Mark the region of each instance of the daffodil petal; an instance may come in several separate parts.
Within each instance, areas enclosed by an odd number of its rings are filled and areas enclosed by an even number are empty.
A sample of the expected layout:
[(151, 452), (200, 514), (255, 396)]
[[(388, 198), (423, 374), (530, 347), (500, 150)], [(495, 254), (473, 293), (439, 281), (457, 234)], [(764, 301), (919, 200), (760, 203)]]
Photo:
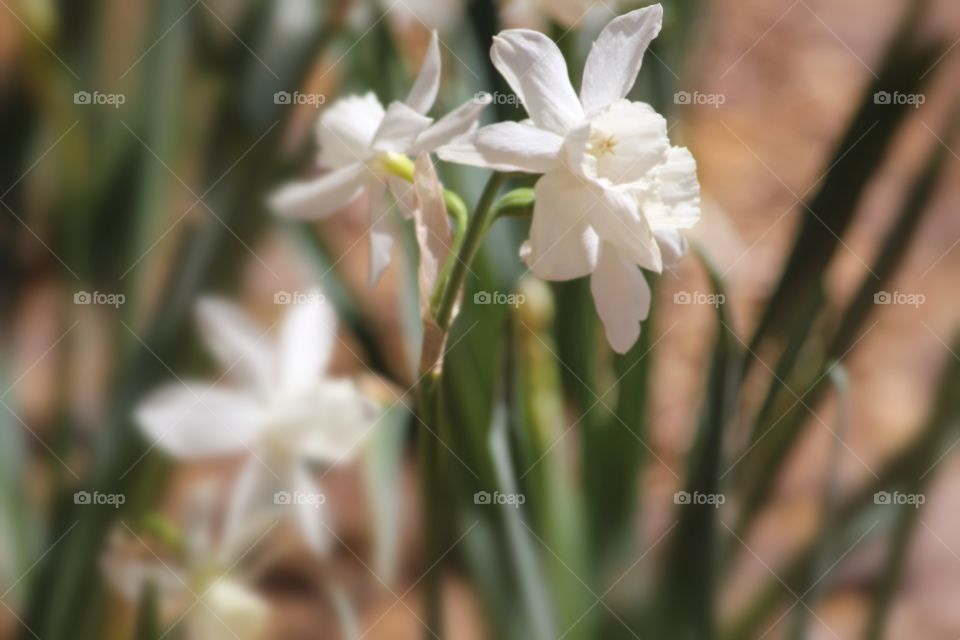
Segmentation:
[(489, 103), (489, 99), (475, 99), (464, 103), (438, 120), (418, 136), (410, 150), (410, 154), (417, 155), (423, 152), (431, 152), (443, 145), (447, 144), (468, 133), (474, 129), (481, 114)]
[(686, 239), (682, 233), (677, 229), (658, 229), (653, 232), (660, 250), (664, 266), (669, 266), (680, 260), (688, 252), (688, 244)]
[(489, 168), (499, 171), (537, 173), (545, 173), (556, 167), (564, 139), (560, 136), (551, 132), (528, 124), (512, 122), (503, 122), (481, 128), (468, 139), (438, 149), (438, 156), (447, 161)]
[(374, 137), (373, 146), (375, 151), (384, 152), (407, 153), (419, 135), (425, 131), (432, 123), (432, 119), (424, 116), (404, 103), (398, 102), (393, 102), (389, 106), (381, 124)]
[(603, 243), (600, 249), (596, 267), (591, 278), (591, 290), (597, 311), (603, 325), (608, 342), (616, 353), (626, 353), (638, 339), (640, 332), (640, 322), (648, 317), (651, 300), (651, 291), (640, 269), (616, 247), (608, 243)]
[(364, 161), (369, 154), (374, 136), (384, 117), (384, 108), (372, 91), (365, 94), (347, 96), (336, 101), (322, 112), (316, 126), (316, 137), (319, 148), (319, 164), (324, 167), (334, 169)]
[(595, 204), (595, 199), (589, 191), (583, 188), (576, 178), (565, 171), (558, 171), (544, 174), (535, 185), (535, 202), (527, 254), (524, 258), (535, 275), (545, 280), (568, 280), (586, 275), (593, 271), (596, 261), (598, 237), (589, 224), (588, 209)]
[(419, 71), (418, 76), (405, 101), (407, 105), (420, 114), (424, 114), (430, 110), (434, 103), (438, 94), (441, 76), (441, 60), (439, 48), (439, 39), (435, 29), (431, 35), (431, 40)]
[(650, 43), (660, 32), (663, 14), (662, 7), (658, 4), (629, 12), (610, 21), (598, 36), (586, 60), (581, 87), (580, 97), (585, 113), (590, 114), (626, 96), (634, 84), (641, 65), (643, 56)]
[(367, 168), (363, 164), (357, 163), (331, 172), (315, 179), (291, 183), (274, 192), (269, 199), (269, 207), (281, 216), (297, 219), (317, 219), (325, 217), (342, 209), (360, 196), (369, 177)]
[(228, 455), (244, 450), (259, 434), (259, 419), (261, 415), (259, 408), (249, 393), (192, 383), (184, 384), (176, 383), (161, 388), (149, 395), (134, 411), (134, 417), (151, 446), (156, 446), (179, 459), (195, 459)]
[(332, 540), (331, 530), (325, 523), (329, 513), (326, 504), (326, 498), (316, 483), (305, 465), (300, 464), (293, 470), (293, 491), (302, 498), (288, 507), (292, 510), (291, 517), (299, 534), (311, 551), (318, 555), (324, 555), (329, 551)]
[(243, 465), (233, 480), (225, 511), (219, 562), (228, 565), (269, 529), (276, 525), (278, 512), (277, 505), (277, 491), (289, 491), (289, 470), (280, 465), (268, 466), (268, 462), (261, 458), (250, 456)]
[(317, 384), (329, 365), (337, 340), (337, 319), (331, 304), (317, 288), (300, 297), (300, 301), (289, 310), (283, 319), (280, 330), (279, 353), (280, 386), (285, 393), (296, 393)]
[(296, 448), (305, 458), (315, 463), (333, 465), (347, 463), (359, 452), (379, 418), (379, 408), (362, 394), (350, 379), (327, 379), (310, 391), (290, 401), (285, 409), (284, 419), (296, 435)]
[(425, 318), (430, 317), (430, 300), (438, 281), (440, 272), (452, 252), (453, 240), (444, 199), (443, 189), (429, 156), (424, 153), (417, 157), (414, 175), (414, 184), (418, 204), (415, 215), (415, 232), (419, 249), (418, 281), (420, 292), (420, 306), (421, 316)]
[(476, 145), (482, 155), (493, 159), (497, 164), (516, 167), (522, 171), (533, 173), (545, 173), (556, 167), (563, 142), (563, 138), (549, 131), (525, 124), (513, 122), (502, 122), (482, 128), (476, 133)]
[(564, 58), (555, 43), (543, 33), (525, 29), (506, 30), (494, 37), (491, 53), (492, 61), (522, 102), (535, 125), (561, 135), (584, 118), (583, 109), (570, 83)]
[(683, 147), (671, 147), (667, 153), (666, 160), (652, 171), (656, 193), (653, 206), (643, 208), (653, 228), (691, 228), (699, 221), (701, 215), (700, 202), (700, 190), (697, 174), (696, 162), (689, 150)]
[(196, 606), (192, 606), (185, 615), (184, 623), (189, 637), (210, 640), (256, 640), (263, 637), (268, 625), (270, 614), (269, 602), (234, 578), (224, 575), (215, 578), (211, 584), (203, 588)]
[(389, 264), (394, 240), (394, 232), (391, 211), (394, 206), (394, 200), (387, 188), (379, 186), (371, 190), (369, 217), (369, 234), (370, 238), (369, 257), (369, 287), (375, 286)]
[(206, 295), (197, 302), (195, 312), (197, 328), (205, 345), (227, 374), (239, 378), (245, 383), (262, 390), (269, 388), (273, 383), (275, 374), (273, 359), (273, 341), (266, 331), (257, 325), (239, 308), (228, 300)]
[(602, 240), (618, 247), (638, 266), (657, 272), (662, 271), (662, 257), (647, 220), (640, 213), (636, 198), (630, 192), (593, 185), (590, 190), (593, 195), (593, 205), (589, 207), (588, 214), (591, 225)]

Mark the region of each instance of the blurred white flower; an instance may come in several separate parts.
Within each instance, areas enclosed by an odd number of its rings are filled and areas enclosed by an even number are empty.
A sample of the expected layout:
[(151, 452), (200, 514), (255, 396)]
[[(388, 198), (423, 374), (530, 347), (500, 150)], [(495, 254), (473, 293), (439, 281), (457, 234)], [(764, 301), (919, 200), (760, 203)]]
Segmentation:
[(100, 562), (107, 584), (119, 595), (132, 604), (138, 604), (148, 582), (153, 586), (161, 614), (167, 623), (182, 623), (190, 640), (258, 640), (263, 638), (271, 610), (266, 600), (250, 588), (251, 576), (242, 576), (233, 570), (238, 559), (226, 553), (223, 547), (215, 542), (213, 522), (215, 511), (213, 486), (202, 484), (195, 487), (188, 496), (188, 513), (184, 529), (182, 559), (166, 561), (129, 528), (116, 529)]
[(371, 245), (370, 256), (370, 284), (376, 283), (389, 261), (393, 238), (388, 214), (395, 196), (402, 204), (408, 200), (409, 185), (388, 170), (395, 155), (414, 155), (430, 151), (463, 135), (473, 129), (488, 100), (472, 99), (435, 122), (425, 115), (434, 104), (440, 86), (441, 62), (437, 32), (433, 32), (428, 50), (415, 83), (404, 102), (394, 101), (385, 109), (372, 92), (347, 97), (337, 101), (321, 115), (316, 132), (319, 146), (319, 165), (333, 170), (319, 178), (292, 183), (271, 195), (270, 204), (274, 211), (286, 217), (317, 219), (334, 213), (367, 192), (370, 197), (369, 217)]
[(566, 64), (557, 46), (543, 34), (527, 30), (508, 30), (495, 37), (491, 53), (492, 61), (525, 106), (531, 120), (523, 122), (503, 122), (479, 129), (471, 137), (437, 149), (441, 159), (496, 169), (544, 174), (535, 185), (535, 202), (530, 237), (521, 253), (533, 272), (545, 280), (567, 280), (591, 274), (591, 290), (612, 349), (623, 354), (635, 343), (650, 306), (650, 290), (638, 266), (659, 273), (664, 264), (682, 255), (687, 248), (679, 230), (694, 225), (699, 217), (699, 189), (694, 158), (685, 148), (670, 146), (665, 119), (648, 105), (624, 99), (634, 84), (646, 47), (659, 32), (662, 20), (662, 7), (655, 5), (619, 16), (604, 27), (587, 58), (579, 98), (568, 80)]
[(609, 14), (616, 13), (618, 1), (614, 0), (503, 0), (499, 5), (502, 22), (507, 26), (544, 28), (544, 16), (569, 29), (577, 28), (587, 23), (592, 23), (592, 19), (604, 13)]
[(307, 301), (293, 306), (284, 318), (277, 338), (262, 331), (231, 303), (212, 298), (201, 299), (197, 308), (200, 333), (210, 351), (237, 385), (175, 382), (152, 393), (135, 409), (136, 420), (150, 440), (176, 458), (191, 459), (249, 453), (249, 458), (236, 481), (227, 515), (228, 546), (240, 544), (281, 517), (290, 518), (313, 551), (324, 552), (330, 539), (323, 522), (323, 498), (310, 474), (309, 464), (332, 465), (348, 461), (374, 426), (380, 411), (350, 380), (324, 376), (336, 339), (336, 317), (321, 295), (317, 292), (302, 297)]

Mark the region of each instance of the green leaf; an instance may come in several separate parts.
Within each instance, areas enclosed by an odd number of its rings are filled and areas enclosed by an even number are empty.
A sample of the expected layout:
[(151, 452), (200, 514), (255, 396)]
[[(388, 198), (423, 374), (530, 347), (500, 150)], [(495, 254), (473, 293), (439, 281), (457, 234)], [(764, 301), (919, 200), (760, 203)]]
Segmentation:
[[(533, 638), (544, 640), (556, 638), (558, 634), (547, 581), (543, 568), (538, 545), (545, 545), (524, 521), (522, 509), (508, 504), (488, 506), (501, 510), (509, 544), (508, 551), (518, 574), (524, 615), (529, 617)], [(495, 406), (490, 433), (489, 446), (498, 482), (498, 489), (502, 494), (521, 495), (511, 460), (509, 429), (507, 424), (509, 413), (502, 403)], [(551, 549), (544, 546), (544, 553), (552, 553)]]
[[(864, 523), (862, 517), (867, 509), (874, 506), (876, 493), (910, 485), (931, 475), (943, 451), (950, 447), (960, 420), (960, 361), (954, 360), (945, 368), (936, 396), (935, 406), (923, 429), (913, 441), (879, 469), (879, 480), (872, 480), (844, 500), (837, 509), (834, 528), (851, 544), (865, 534), (865, 529), (876, 526), (876, 520)], [(768, 582), (731, 621), (722, 637), (728, 640), (744, 640), (757, 637), (778, 605), (793, 594), (802, 592), (802, 584), (810, 565), (816, 561), (820, 540), (816, 537), (798, 551), (781, 567), (771, 568), (779, 577)], [(960, 351), (960, 340), (955, 340), (951, 348), (954, 353)]]
[(148, 580), (144, 584), (137, 612), (134, 639), (139, 640), (159, 640), (166, 635), (160, 624), (160, 611), (157, 587), (152, 580)]
[(802, 640), (807, 637), (812, 609), (824, 587), (823, 577), (830, 571), (835, 556), (842, 552), (838, 543), (838, 529), (836, 520), (839, 489), (839, 474), (845, 438), (849, 432), (850, 398), (850, 383), (845, 369), (838, 363), (831, 363), (828, 376), (838, 396), (838, 410), (835, 429), (833, 433), (834, 439), (823, 486), (821, 501), (822, 511), (820, 530), (814, 545), (814, 561), (807, 566), (805, 575), (802, 580), (802, 590), (798, 592), (803, 606), (797, 608), (791, 637), (797, 640)]
[[(584, 483), (589, 516), (591, 544), (600, 573), (608, 566), (614, 566), (636, 538), (638, 501), (637, 480), (645, 462), (648, 449), (644, 441), (647, 435), (648, 378), (652, 363), (652, 348), (659, 339), (654, 332), (656, 309), (655, 304), (643, 325), (639, 339), (627, 354), (613, 356), (613, 382), (590, 403), (599, 411), (605, 411), (604, 419), (587, 426), (581, 419), (583, 447)], [(655, 301), (656, 280), (651, 285)]]
[[(657, 608), (653, 615), (659, 622), (662, 637), (705, 640), (715, 636), (715, 599), (717, 595), (717, 530), (718, 510), (726, 500), (721, 486), (720, 469), (724, 433), (735, 411), (742, 357), (738, 346), (740, 342), (732, 330), (724, 305), (716, 305), (718, 325), (699, 426), (692, 448), (684, 490), (689, 501), (678, 501), (676, 524), (671, 536), (657, 591)], [(707, 261), (703, 253), (697, 251), (706, 266), (715, 294), (724, 296), (724, 289), (718, 273)], [(698, 502), (697, 496), (705, 496), (702, 502)]]
[(386, 410), (386, 414), (380, 418), (365, 460), (364, 471), (372, 508), (372, 518), (374, 525), (374, 570), (380, 580), (387, 584), (392, 584), (396, 577), (398, 567), (401, 514), (400, 477), (405, 456), (410, 415), (405, 405), (398, 402)]
[[(737, 530), (743, 537), (757, 513), (768, 497), (776, 475), (809, 421), (809, 410), (817, 405), (828, 386), (829, 360), (841, 360), (859, 340), (859, 332), (875, 305), (875, 296), (891, 279), (901, 264), (924, 217), (930, 210), (930, 204), (948, 157), (946, 148), (938, 143), (930, 153), (928, 160), (912, 186), (883, 242), (870, 274), (864, 275), (861, 286), (842, 313), (840, 323), (833, 336), (810, 357), (824, 362), (811, 370), (809, 366), (795, 371), (803, 344), (807, 341), (807, 331), (803, 329), (790, 334), (788, 346), (779, 363), (766, 398), (755, 422), (752, 437), (736, 475), (745, 499)], [(804, 309), (796, 311), (806, 327), (813, 323), (812, 317), (803, 317)], [(783, 393), (785, 388), (785, 380), (790, 388), (804, 390), (798, 395)], [(949, 141), (957, 125), (954, 119), (945, 135)]]
[[(911, 8), (878, 71), (876, 80), (867, 88), (859, 107), (833, 155), (819, 190), (804, 206), (805, 213), (800, 230), (777, 286), (768, 303), (750, 344), (750, 353), (758, 353), (762, 342), (768, 337), (779, 340), (792, 332), (808, 330), (810, 325), (801, 320), (807, 316), (806, 307), (817, 305), (823, 276), (857, 210), (857, 206), (868, 185), (875, 176), (902, 123), (913, 110), (909, 104), (886, 104), (874, 99), (878, 92), (918, 94), (930, 78), (926, 72), (943, 53), (942, 43), (917, 48), (914, 42), (917, 27), (927, 2), (916, 2)], [(752, 358), (746, 361), (747, 367), (753, 362)]]

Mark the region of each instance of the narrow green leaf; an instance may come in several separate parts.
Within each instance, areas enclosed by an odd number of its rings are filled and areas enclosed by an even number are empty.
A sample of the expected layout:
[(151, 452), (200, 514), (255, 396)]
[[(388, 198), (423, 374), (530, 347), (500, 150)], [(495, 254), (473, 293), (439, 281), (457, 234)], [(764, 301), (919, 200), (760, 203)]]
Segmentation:
[[(875, 297), (887, 284), (899, 268), (927, 211), (948, 158), (946, 148), (938, 144), (933, 148), (925, 165), (898, 211), (894, 224), (886, 236), (870, 274), (865, 275), (857, 292), (842, 313), (840, 323), (828, 345), (821, 346), (815, 357), (825, 360), (821, 369), (797, 369), (801, 346), (807, 339), (807, 327), (813, 322), (811, 317), (802, 317), (803, 309), (797, 311), (797, 316), (805, 321), (789, 338), (789, 343), (777, 367), (774, 380), (755, 423), (749, 449), (739, 467), (737, 476), (744, 499), (737, 531), (743, 537), (755, 516), (768, 497), (776, 475), (809, 421), (809, 408), (817, 405), (829, 384), (825, 377), (830, 370), (827, 360), (843, 359), (859, 338), (859, 332), (875, 305)], [(784, 380), (800, 393), (799, 399), (792, 393), (785, 393)], [(954, 119), (944, 134), (949, 141), (957, 125)], [(822, 294), (818, 294), (817, 308), (822, 300)]]
[(148, 581), (144, 584), (140, 600), (136, 620), (134, 640), (159, 640), (166, 635), (160, 624), (160, 611), (157, 587), (153, 581)]
[[(778, 284), (768, 303), (750, 344), (750, 352), (757, 353), (765, 337), (779, 339), (793, 331), (801, 331), (809, 325), (800, 324), (798, 317), (807, 317), (797, 309), (816, 304), (823, 275), (853, 218), (863, 194), (887, 153), (902, 123), (913, 110), (908, 104), (895, 105), (876, 99), (875, 95), (884, 93), (920, 94), (930, 78), (926, 72), (944, 51), (941, 43), (918, 48), (914, 42), (917, 26), (928, 2), (917, 2), (912, 5), (878, 70), (877, 78), (866, 90), (859, 107), (835, 152), (818, 191), (805, 206), (803, 222)], [(746, 362), (748, 367), (754, 361), (751, 357)]]
[(808, 565), (799, 594), (802, 606), (796, 610), (791, 636), (795, 640), (804, 640), (807, 636), (812, 610), (824, 586), (824, 582), (821, 578), (829, 571), (839, 548), (836, 521), (839, 485), (839, 474), (844, 442), (849, 432), (850, 398), (850, 388), (849, 379), (844, 368), (838, 363), (831, 363), (828, 376), (837, 394), (838, 400), (838, 413), (835, 421), (834, 440), (823, 485), (821, 500), (822, 508), (820, 531), (814, 543), (814, 561)]
[(408, 439), (409, 411), (402, 403), (398, 403), (387, 410), (386, 415), (381, 418), (375, 431), (371, 446), (365, 459), (364, 472), (372, 509), (372, 520), (374, 524), (374, 570), (381, 581), (392, 585), (398, 570), (401, 512), (400, 477)]
[[(834, 529), (844, 532), (844, 538), (850, 545), (866, 532), (858, 530), (875, 526), (876, 520), (864, 523), (862, 519), (864, 512), (875, 504), (875, 493), (909, 485), (910, 483), (928, 479), (934, 470), (940, 456), (951, 444), (960, 420), (960, 361), (952, 360), (945, 369), (936, 396), (935, 405), (925, 426), (913, 442), (887, 462), (878, 472), (879, 480), (872, 480), (841, 502), (837, 508)], [(808, 567), (816, 560), (819, 541), (815, 538), (799, 550), (781, 567), (772, 567), (779, 577), (770, 580), (726, 626), (722, 637), (726, 640), (747, 640), (758, 636), (778, 605), (799, 591)], [(954, 353), (960, 350), (960, 340), (955, 340), (951, 348)]]
[[(715, 614), (717, 551), (717, 524), (719, 508), (727, 501), (720, 480), (723, 435), (735, 411), (742, 357), (738, 348), (739, 340), (733, 333), (724, 305), (719, 303), (716, 307), (718, 326), (698, 430), (693, 445), (683, 491), (676, 496), (677, 510), (677, 523), (671, 537), (657, 589), (657, 609), (653, 615), (659, 623), (662, 637), (705, 640), (715, 637)], [(724, 289), (719, 276), (706, 259), (702, 252), (698, 252), (707, 269), (715, 294), (724, 296)]]

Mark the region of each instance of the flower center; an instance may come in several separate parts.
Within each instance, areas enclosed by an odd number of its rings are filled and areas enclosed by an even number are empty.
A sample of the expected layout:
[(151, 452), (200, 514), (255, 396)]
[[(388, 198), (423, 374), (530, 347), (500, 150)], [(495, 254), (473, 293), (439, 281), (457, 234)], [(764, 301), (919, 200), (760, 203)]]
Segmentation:
[(600, 131), (594, 130), (591, 134), (587, 147), (587, 152), (591, 155), (598, 159), (604, 156), (614, 154), (617, 146), (617, 140), (612, 134), (608, 134)]

